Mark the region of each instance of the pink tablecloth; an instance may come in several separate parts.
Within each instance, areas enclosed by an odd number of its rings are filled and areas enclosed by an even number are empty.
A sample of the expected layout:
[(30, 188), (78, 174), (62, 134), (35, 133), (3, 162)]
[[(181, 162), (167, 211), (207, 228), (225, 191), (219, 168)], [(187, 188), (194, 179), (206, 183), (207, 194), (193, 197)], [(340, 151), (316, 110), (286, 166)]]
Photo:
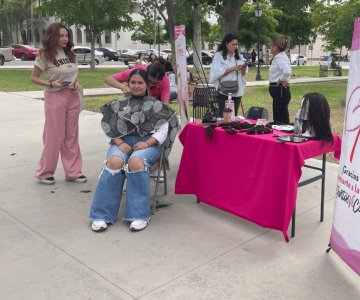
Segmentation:
[(334, 143), (322, 145), (320, 141), (308, 141), (300, 144), (290, 143), (279, 144), (272, 134), (260, 135), (248, 135), (244, 133), (239, 133), (235, 135), (229, 135), (220, 128), (216, 128), (214, 136), (209, 142), (206, 138), (203, 126), (192, 123), (186, 126), (180, 134), (179, 138), (184, 147), (175, 186), (175, 194), (195, 194), (200, 201), (247, 219), (261, 226), (281, 230), (287, 242), (288, 240), (287, 231), (295, 205), (297, 193), (297, 188), (304, 160), (329, 152), (335, 152), (335, 156), (340, 156), (341, 140), (338, 135), (334, 135)]

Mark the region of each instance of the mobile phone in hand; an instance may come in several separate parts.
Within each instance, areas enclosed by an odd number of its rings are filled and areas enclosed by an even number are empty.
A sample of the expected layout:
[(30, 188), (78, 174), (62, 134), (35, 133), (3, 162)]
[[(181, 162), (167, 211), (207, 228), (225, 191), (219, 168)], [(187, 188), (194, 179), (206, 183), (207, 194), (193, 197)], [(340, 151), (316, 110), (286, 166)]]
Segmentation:
[(72, 82), (73, 81), (65, 80), (61, 82), (62, 85), (67, 86), (71, 84)]

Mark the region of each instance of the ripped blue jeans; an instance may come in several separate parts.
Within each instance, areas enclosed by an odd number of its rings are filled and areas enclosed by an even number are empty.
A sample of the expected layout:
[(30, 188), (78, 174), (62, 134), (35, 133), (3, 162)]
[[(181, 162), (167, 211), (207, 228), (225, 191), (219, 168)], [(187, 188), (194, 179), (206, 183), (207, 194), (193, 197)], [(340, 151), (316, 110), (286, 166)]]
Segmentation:
[[(128, 161), (135, 157), (141, 158), (144, 162), (145, 170), (133, 172), (125, 168), (127, 174), (126, 187), (126, 204), (124, 217), (123, 219), (127, 221), (138, 219), (144, 220), (149, 218), (151, 213), (150, 208), (149, 186), (150, 182), (149, 172), (150, 166), (158, 160), (160, 155), (160, 145), (155, 145), (145, 149), (134, 151), (129, 155), (120, 150), (118, 146), (111, 143), (108, 151), (106, 157), (114, 156), (118, 156), (122, 158), (126, 165)], [(116, 223), (121, 200), (121, 190), (124, 180), (124, 176), (121, 170), (112, 170), (107, 167), (105, 162), (100, 176), (94, 196), (89, 216), (90, 221), (97, 220), (103, 220), (109, 223)], [(147, 140), (150, 136), (142, 137), (134, 135), (121, 138), (129, 145), (132, 146), (138, 142)]]

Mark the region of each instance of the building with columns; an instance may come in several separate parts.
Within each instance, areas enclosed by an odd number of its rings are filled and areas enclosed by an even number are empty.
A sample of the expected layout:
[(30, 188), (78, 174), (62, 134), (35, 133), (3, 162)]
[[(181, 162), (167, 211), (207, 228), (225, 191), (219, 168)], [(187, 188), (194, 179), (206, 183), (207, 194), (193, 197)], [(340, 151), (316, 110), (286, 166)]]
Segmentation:
[[(140, 43), (136, 41), (132, 41), (131, 38), (133, 31), (117, 31), (115, 32), (104, 32), (97, 38), (95, 46), (98, 47), (105, 47), (117, 50), (126, 49), (148, 49), (149, 45)], [(53, 17), (37, 17), (24, 22), (23, 27), (21, 30), (21, 37), (14, 36), (13, 39), (18, 41), (18, 43), (24, 43), (24, 41), (37, 47), (41, 47), (41, 44), (43, 33), (48, 24), (58, 21)], [(317, 60), (321, 59), (325, 56), (328, 56), (330, 53), (322, 49), (324, 43), (321, 36), (319, 36), (313, 45), (304, 45), (300, 46), (300, 54), (308, 57), (309, 60)], [(80, 46), (90, 46), (90, 41), (86, 33), (86, 29), (83, 27), (77, 27), (73, 24), (70, 28), (73, 35), (74, 44)], [(141, 21), (140, 8), (140, 2), (135, 2), (134, 11), (132, 15), (133, 20), (137, 21)], [(289, 53), (295, 54), (299, 53), (299, 49), (296, 45)], [(346, 54), (350, 50), (343, 48), (342, 53)], [(161, 48), (169, 48), (171, 45), (162, 45)], [(34, 5), (38, 5), (37, 0)], [(32, 35), (34, 35), (34, 39), (32, 39)], [(266, 52), (266, 48), (262, 50)]]

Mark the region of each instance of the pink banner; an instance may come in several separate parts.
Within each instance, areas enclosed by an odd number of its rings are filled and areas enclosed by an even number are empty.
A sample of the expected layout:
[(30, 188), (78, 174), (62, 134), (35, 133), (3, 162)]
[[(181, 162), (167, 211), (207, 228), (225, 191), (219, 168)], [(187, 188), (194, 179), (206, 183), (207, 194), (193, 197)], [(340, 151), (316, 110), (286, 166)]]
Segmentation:
[(189, 100), (188, 99), (188, 84), (187, 67), (186, 54), (186, 50), (185, 25), (174, 26), (175, 45), (176, 57), (176, 71), (178, 87), (178, 92), (177, 90), (179, 104), (180, 108), (181, 126), (183, 127), (189, 122), (188, 105)]
[(354, 20), (354, 29), (348, 82), (343, 136), (342, 141), (342, 147), (336, 192), (336, 197), (333, 226), (330, 243), (332, 248), (354, 271), (360, 275), (360, 171), (360, 147), (359, 143), (360, 127), (360, 20)]
[(356, 19), (354, 22), (354, 28), (352, 44), (352, 51), (355, 51), (360, 49), (360, 30), (359, 21), (360, 19)]

